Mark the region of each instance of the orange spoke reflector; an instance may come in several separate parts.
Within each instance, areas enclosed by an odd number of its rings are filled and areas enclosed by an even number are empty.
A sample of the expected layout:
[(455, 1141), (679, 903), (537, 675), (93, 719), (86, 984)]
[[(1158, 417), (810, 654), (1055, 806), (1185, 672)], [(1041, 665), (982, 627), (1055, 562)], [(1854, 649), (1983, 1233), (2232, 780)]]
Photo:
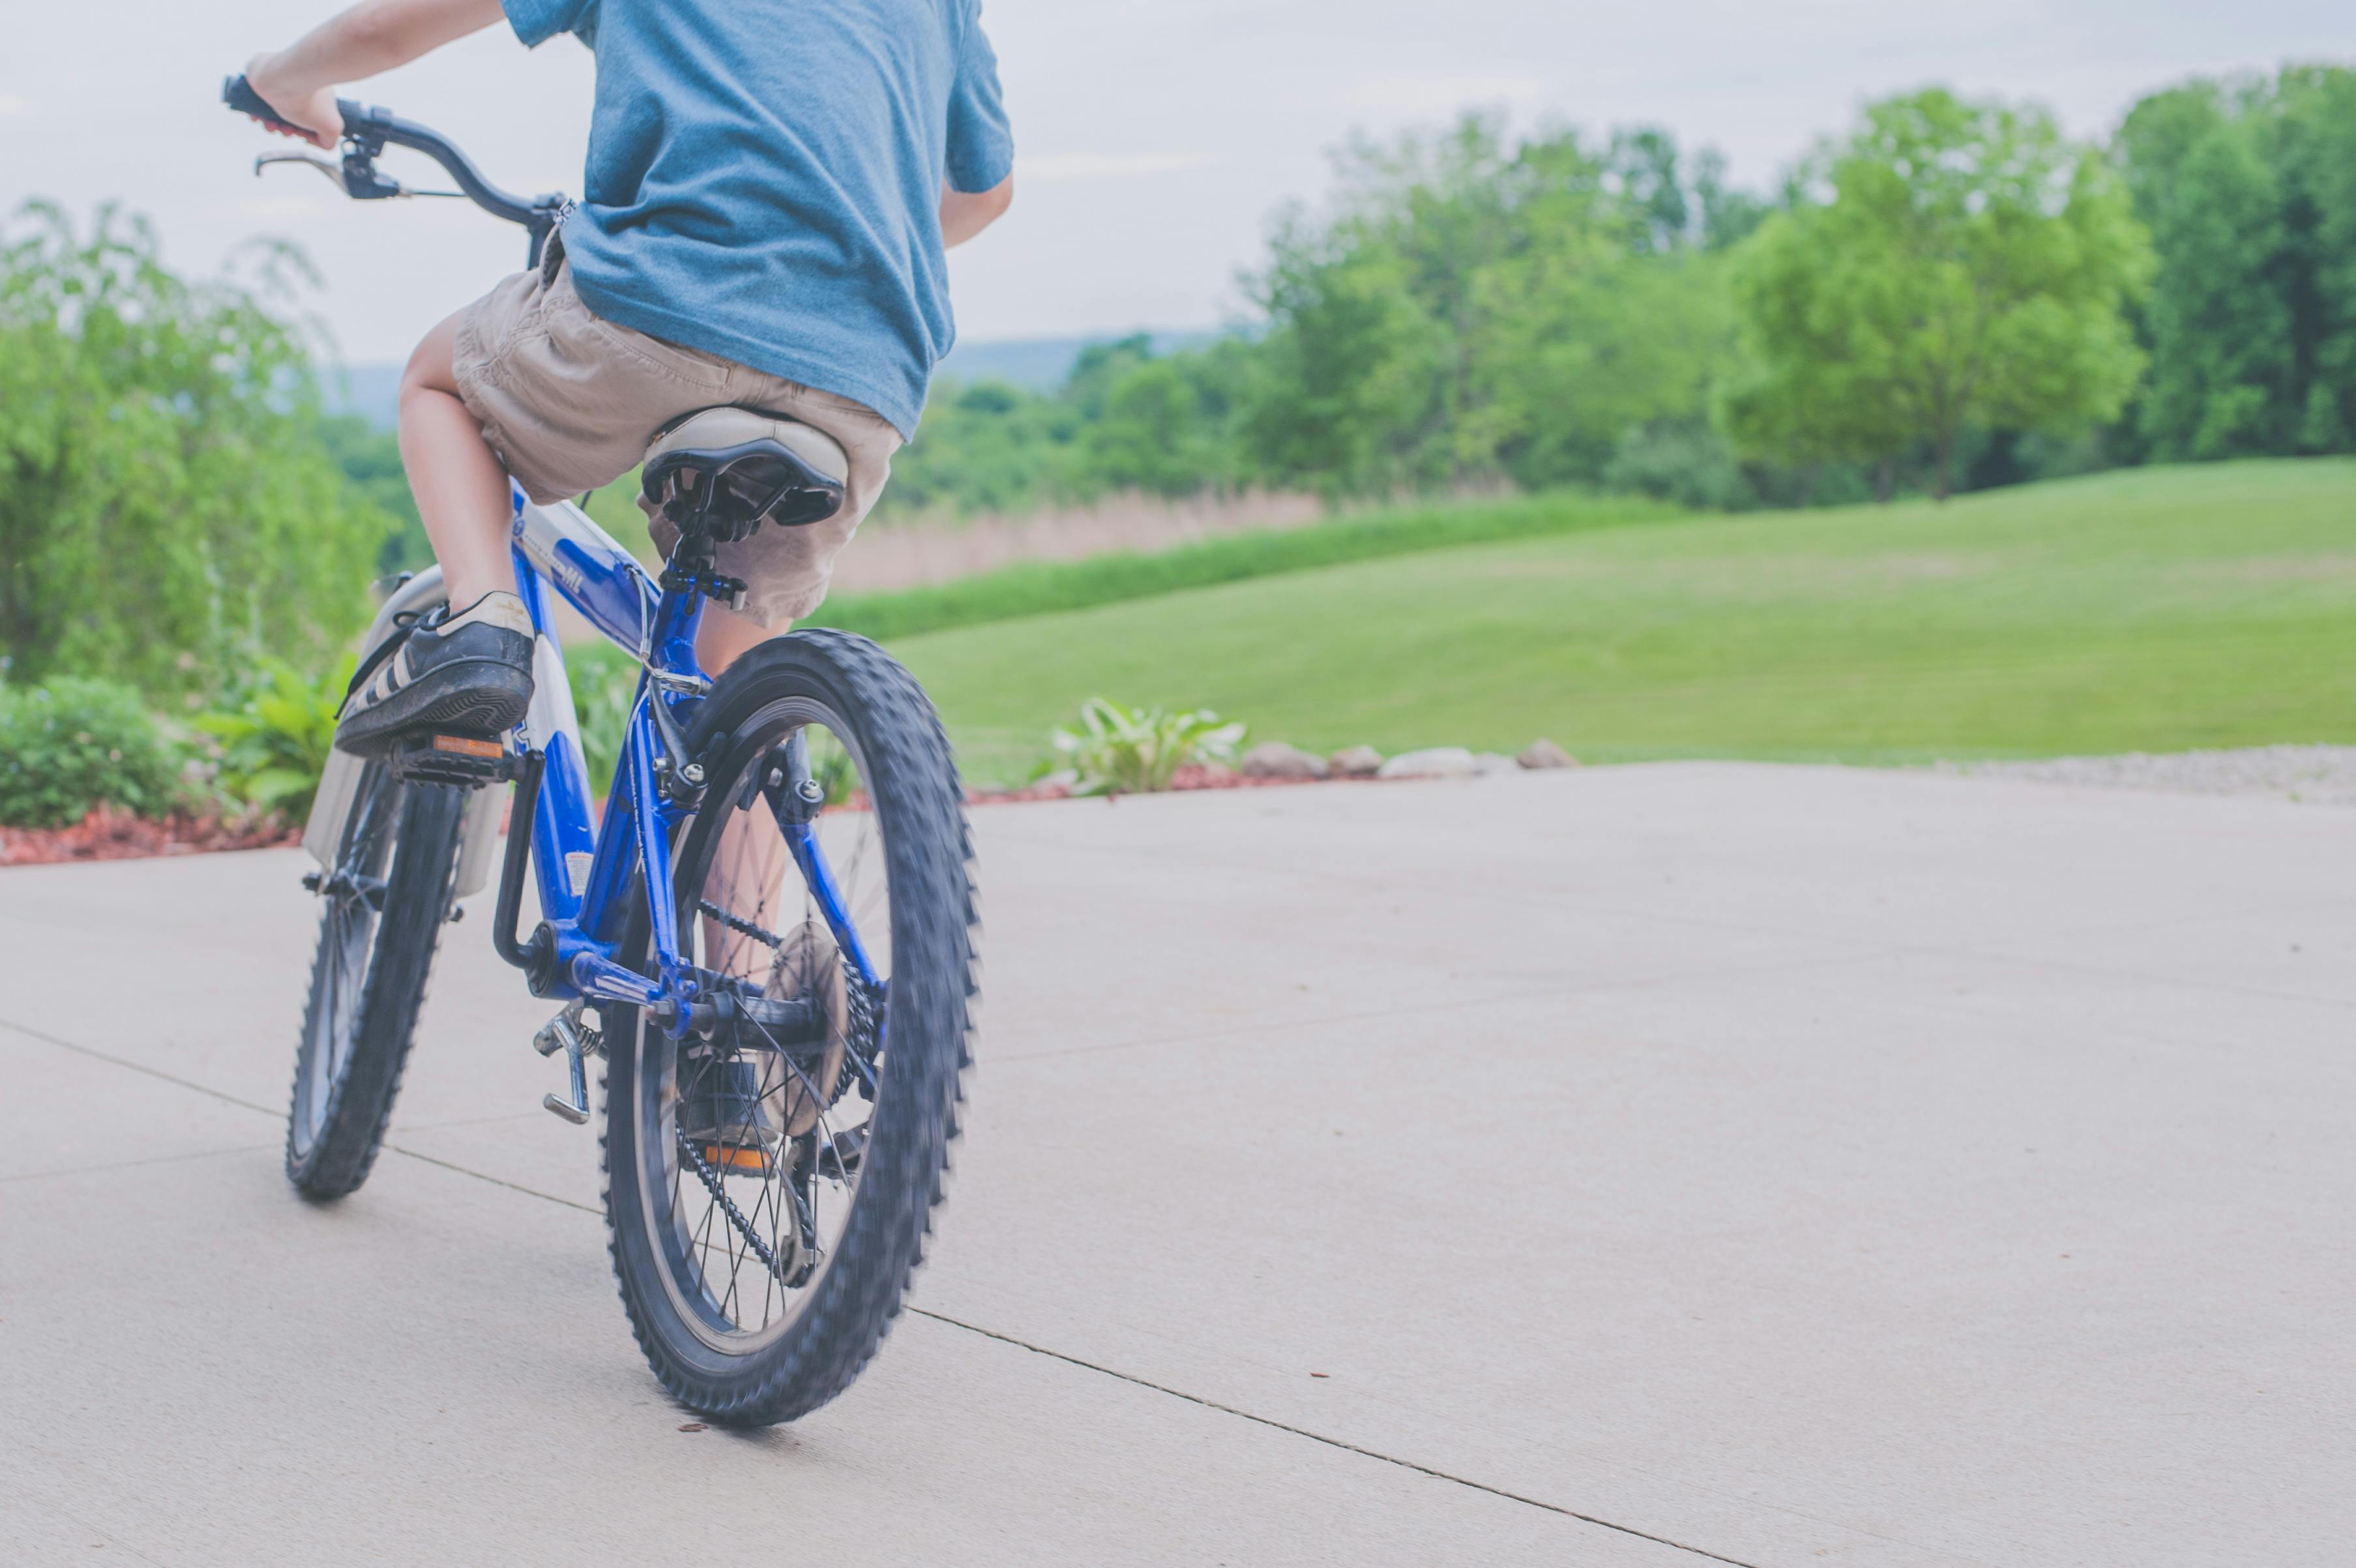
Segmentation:
[(498, 741), (475, 737), (437, 735), (433, 737), (432, 746), (434, 750), (497, 760), (503, 753), (503, 748)]
[(768, 1168), (766, 1157), (758, 1147), (706, 1145), (702, 1152), (706, 1164), (741, 1170), (763, 1172)]

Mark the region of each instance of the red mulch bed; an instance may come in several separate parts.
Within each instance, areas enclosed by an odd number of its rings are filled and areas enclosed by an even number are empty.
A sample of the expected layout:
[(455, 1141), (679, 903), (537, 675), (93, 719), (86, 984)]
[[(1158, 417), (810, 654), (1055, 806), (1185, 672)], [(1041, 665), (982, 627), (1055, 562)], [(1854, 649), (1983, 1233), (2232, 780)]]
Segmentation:
[(79, 823), (55, 830), (0, 828), (0, 866), (139, 858), (279, 846), (300, 842), (300, 830), (271, 823), (237, 822), (177, 814), (161, 820), (146, 819), (106, 806), (94, 807)]
[[(0, 828), (0, 866), (145, 858), (292, 845), (301, 841), (301, 828), (176, 814), (161, 820), (143, 818), (111, 807), (94, 807), (79, 823), (55, 830)], [(1190, 766), (1178, 769), (1171, 787), (1173, 791), (1287, 787), (1323, 780), (1248, 777), (1226, 768)], [(975, 805), (1055, 800), (1071, 798), (1069, 788), (1057, 784), (1003, 790), (969, 791), (969, 801)], [(864, 798), (856, 797), (846, 804), (852, 810), (865, 809)]]

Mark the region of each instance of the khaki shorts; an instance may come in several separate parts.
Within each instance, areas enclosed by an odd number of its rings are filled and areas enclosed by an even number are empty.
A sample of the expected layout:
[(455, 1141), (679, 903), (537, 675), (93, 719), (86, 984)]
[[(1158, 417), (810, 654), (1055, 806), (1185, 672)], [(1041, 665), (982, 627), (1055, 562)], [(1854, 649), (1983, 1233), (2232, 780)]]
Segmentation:
[[(560, 256), (549, 267), (510, 277), (461, 315), (456, 331), (454, 374), (460, 395), (515, 479), (535, 502), (545, 504), (606, 486), (636, 467), (659, 430), (683, 415), (717, 405), (747, 405), (799, 421), (832, 435), (849, 456), (845, 504), (834, 518), (804, 527), (763, 526), (750, 539), (719, 547), (715, 567), (747, 583), (743, 613), (770, 628), (807, 614), (823, 600), (834, 559), (879, 497), (901, 437), (885, 419), (854, 402), (640, 333), (592, 315), (579, 298)], [(651, 518), (655, 544), (666, 553), (676, 542), (676, 529)]]

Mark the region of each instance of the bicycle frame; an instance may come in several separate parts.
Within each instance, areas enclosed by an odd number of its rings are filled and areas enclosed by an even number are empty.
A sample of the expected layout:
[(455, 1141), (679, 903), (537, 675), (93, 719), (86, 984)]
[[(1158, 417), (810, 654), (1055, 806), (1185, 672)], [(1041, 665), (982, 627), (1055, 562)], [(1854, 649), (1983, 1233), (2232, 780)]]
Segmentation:
[[(658, 587), (642, 566), (570, 501), (539, 507), (515, 489), (511, 543), (518, 586), (536, 629), (535, 696), (517, 739), (522, 753), (541, 757), (529, 845), (544, 924), (529, 947), (547, 946), (529, 967), (537, 995), (622, 1003), (651, 1010), (674, 1037), (686, 1032), (704, 979), (682, 956), (672, 888), (671, 843), (677, 828), (693, 809), (663, 785), (682, 776), (691, 759), (675, 753), (712, 683), (699, 665), (694, 644), (705, 600), (701, 587)], [(644, 666), (602, 820), (594, 828), (584, 754), (555, 621), (558, 596)], [(838, 943), (868, 984), (881, 986), (810, 824), (780, 816), (785, 841)], [(642, 975), (616, 959), (631, 911), (632, 884), (643, 880), (655, 972)]]
[[(671, 874), (670, 841), (700, 794), (681, 739), (712, 683), (698, 665), (694, 645), (705, 596), (700, 585), (662, 586), (575, 505), (538, 506), (514, 487), (511, 544), (518, 587), (535, 628), (534, 700), (511, 742), (536, 789), (517, 808), (529, 816), (530, 833), (511, 832), (495, 936), (501, 956), (525, 969), (536, 995), (619, 1002), (650, 1010), (676, 1038), (690, 1030), (705, 977), (681, 958)], [(318, 166), (356, 199), (378, 200), (412, 194), (373, 163), (388, 145), (416, 149), (439, 163), (477, 206), (527, 229), (530, 266), (571, 205), (554, 192), (527, 200), (493, 187), (444, 136), (380, 108), (337, 100), (345, 128), (340, 166), (302, 154), (262, 157), (255, 169), (289, 157)], [(553, 592), (643, 666), (604, 819), (595, 825), (578, 723), (556, 627)], [(782, 834), (839, 946), (871, 988), (881, 984), (820, 849), (809, 811), (776, 811)], [(361, 770), (358, 757), (331, 756), (304, 839), (313, 856), (331, 870)], [(644, 976), (616, 961), (636, 879), (645, 882), (655, 973)], [(467, 852), (454, 874), (454, 897), (478, 890), (492, 825), (487, 797), (470, 813)], [(393, 632), (400, 618), (438, 599), (438, 582), (421, 578), (396, 591), (369, 633), (370, 648)], [(525, 856), (535, 873), (544, 922), (526, 944), (512, 930)], [(284, 129), (292, 126), (240, 76), (224, 81), (222, 98), (232, 109)]]

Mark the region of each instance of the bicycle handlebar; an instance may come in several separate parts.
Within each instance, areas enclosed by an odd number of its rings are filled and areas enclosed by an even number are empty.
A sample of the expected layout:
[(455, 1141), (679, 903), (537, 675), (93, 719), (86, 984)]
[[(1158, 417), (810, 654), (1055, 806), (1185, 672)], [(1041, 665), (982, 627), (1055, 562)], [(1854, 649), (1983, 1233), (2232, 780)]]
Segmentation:
[[(411, 193), (376, 170), (373, 159), (389, 144), (423, 153), (447, 172), (466, 197), (494, 216), (526, 227), (530, 236), (530, 264), (537, 265), (544, 242), (569, 204), (562, 194), (552, 193), (527, 199), (493, 186), (455, 145), (434, 131), (375, 106), (338, 98), (337, 106), (343, 119), (341, 184), (354, 199), (381, 199)], [(227, 106), (276, 130), (305, 132), (262, 100), (241, 74), (224, 79), (222, 99)]]

